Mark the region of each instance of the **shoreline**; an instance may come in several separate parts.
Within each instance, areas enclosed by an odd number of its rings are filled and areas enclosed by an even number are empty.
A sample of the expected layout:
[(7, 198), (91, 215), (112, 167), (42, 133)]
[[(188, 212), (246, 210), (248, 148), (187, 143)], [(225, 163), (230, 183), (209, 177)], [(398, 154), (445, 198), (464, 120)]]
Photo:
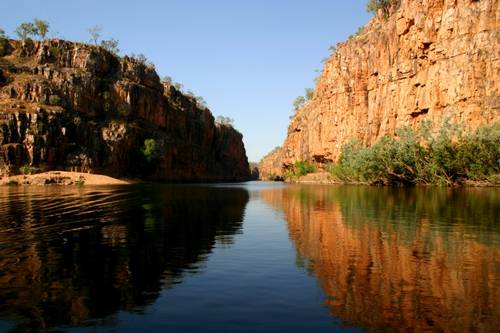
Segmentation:
[(78, 172), (60, 171), (48, 171), (48, 172), (26, 175), (17, 175), (0, 178), (0, 186), (46, 186), (50, 185), (63, 186), (101, 185), (127, 185), (137, 183), (137, 181), (119, 179), (104, 175)]
[[(379, 184), (381, 185), (366, 183), (368, 182), (347, 182), (335, 180), (332, 180), (329, 173), (323, 172), (314, 172), (297, 178), (291, 179), (287, 179), (283, 181), (276, 181), (278, 182), (282, 182), (286, 184), (293, 184), (316, 185), (357, 185), (375, 187), (397, 187), (399, 186), (394, 186)], [(500, 183), (496, 182), (480, 181), (467, 180), (462, 184), (445, 185), (435, 184), (417, 184), (410, 186), (400, 186), (403, 187), (448, 187), (452, 188), (471, 187), (500, 187)], [(266, 181), (268, 180), (261, 179), (261, 181)]]

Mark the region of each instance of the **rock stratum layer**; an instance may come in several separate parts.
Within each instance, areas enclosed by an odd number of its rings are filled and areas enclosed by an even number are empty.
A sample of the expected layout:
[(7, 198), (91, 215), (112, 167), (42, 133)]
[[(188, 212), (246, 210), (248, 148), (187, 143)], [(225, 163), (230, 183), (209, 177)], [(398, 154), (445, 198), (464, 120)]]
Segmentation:
[(430, 121), (436, 130), (446, 121), (461, 124), (471, 129), (483, 124), (500, 120), (500, 45), (500, 8), (498, 0), (403, 0), (391, 9), (389, 17), (384, 18), (381, 12), (359, 33), (346, 42), (338, 44), (336, 52), (327, 60), (314, 92), (314, 97), (294, 114), (288, 129), (287, 137), (282, 147), (265, 157), (260, 164), (261, 177), (265, 178), (272, 173), (279, 175), (286, 166), (298, 160), (305, 160), (326, 163), (337, 160), (343, 144), (356, 137), (368, 146), (386, 135), (394, 135), (397, 128), (408, 126), (415, 128), (424, 121)]
[[(138, 177), (146, 179), (164, 181), (228, 181), (245, 180), (249, 178), (249, 167), (241, 134), (231, 127), (215, 123), (212, 115), (208, 109), (198, 104), (195, 98), (185, 95), (170, 84), (160, 82), (153, 66), (129, 57), (120, 58), (99, 47), (53, 39), (34, 43), (9, 40), (6, 54), (0, 57), (0, 177), (18, 172), (21, 166), (33, 166), (43, 171), (56, 169), (105, 174), (116, 177)], [(146, 139), (153, 143), (146, 155), (144, 150)]]

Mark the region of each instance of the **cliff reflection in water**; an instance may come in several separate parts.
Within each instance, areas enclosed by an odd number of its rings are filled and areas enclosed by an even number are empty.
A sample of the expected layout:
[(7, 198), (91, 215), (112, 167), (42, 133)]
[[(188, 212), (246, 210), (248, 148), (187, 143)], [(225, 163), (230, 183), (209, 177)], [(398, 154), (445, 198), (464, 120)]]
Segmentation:
[(262, 193), (263, 200), (284, 212), (290, 234), (298, 253), (299, 263), (306, 266), (317, 278), (328, 296), (327, 304), (333, 316), (342, 318), (347, 324), (363, 327), (369, 331), (401, 331), (494, 332), (500, 327), (500, 231), (499, 218), (500, 192), (496, 189), (387, 189), (360, 187), (304, 187), (296, 186), (275, 190), (267, 190)]
[(240, 230), (245, 207), (249, 199), (247, 190), (203, 187), (143, 187), (109, 187), (75, 189), (65, 188), (16, 189), (0, 188), (0, 317), (17, 322), (15, 331), (43, 331), (58, 325), (78, 325), (88, 320), (105, 317), (119, 310), (139, 311), (157, 298), (161, 289), (180, 282), (184, 272), (199, 272), (198, 263), (206, 258), (216, 242), (231, 243), (233, 235)]

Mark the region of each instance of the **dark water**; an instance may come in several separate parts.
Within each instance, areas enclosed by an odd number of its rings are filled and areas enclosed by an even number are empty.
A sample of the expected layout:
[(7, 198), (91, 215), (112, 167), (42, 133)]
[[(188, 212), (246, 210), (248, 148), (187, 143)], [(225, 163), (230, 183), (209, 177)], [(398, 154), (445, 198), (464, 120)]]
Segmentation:
[(189, 186), (150, 185), (115, 187), (86, 187), (0, 188), (0, 332), (259, 332), (396, 331), (495, 332), (500, 326), (500, 189), (397, 189), (339, 186), (289, 186), (258, 183), (237, 185)]

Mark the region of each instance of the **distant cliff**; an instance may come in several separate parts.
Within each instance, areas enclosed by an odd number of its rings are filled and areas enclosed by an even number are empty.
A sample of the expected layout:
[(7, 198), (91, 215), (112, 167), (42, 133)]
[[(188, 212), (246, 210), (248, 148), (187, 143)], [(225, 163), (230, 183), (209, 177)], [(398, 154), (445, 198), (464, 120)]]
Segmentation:
[(0, 176), (19, 172), (19, 168), (29, 166), (43, 171), (56, 169), (70, 170), (164, 181), (232, 181), (249, 179), (250, 172), (241, 134), (230, 126), (216, 124), (210, 111), (196, 102), (195, 98), (185, 95), (170, 84), (161, 82), (153, 67), (139, 60), (128, 57), (120, 58), (99, 47), (55, 39), (39, 42), (22, 42), (8, 39), (5, 53), (0, 58)]
[(303, 160), (324, 164), (338, 159), (342, 145), (353, 138), (358, 138), (366, 145), (371, 145), (385, 135), (393, 135), (396, 129), (406, 126), (416, 127), (424, 121), (430, 121), (436, 130), (446, 120), (472, 128), (482, 124), (500, 120), (500, 6), (498, 0), (401, 0), (399, 4), (390, 8), (388, 18), (381, 12), (353, 37), (337, 46), (336, 52), (326, 61), (312, 99), (294, 115), (289, 125), (287, 137), (282, 147), (265, 157), (260, 164), (260, 173), (263, 180), (273, 173), (280, 174), (285, 166), (291, 165), (294, 161)]

